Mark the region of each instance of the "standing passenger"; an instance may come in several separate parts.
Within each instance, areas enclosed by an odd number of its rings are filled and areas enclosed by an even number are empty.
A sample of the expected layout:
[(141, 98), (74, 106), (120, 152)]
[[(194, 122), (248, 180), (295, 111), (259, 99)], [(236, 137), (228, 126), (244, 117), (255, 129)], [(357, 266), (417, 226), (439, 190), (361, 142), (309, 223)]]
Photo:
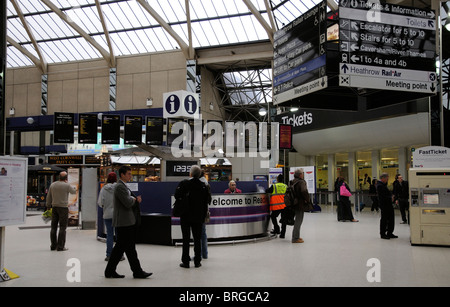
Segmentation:
[(153, 273), (148, 273), (142, 270), (135, 246), (136, 241), (137, 229), (140, 223), (140, 210), (141, 196), (135, 196), (126, 185), (132, 178), (131, 168), (127, 166), (122, 166), (119, 170), (119, 175), (120, 179), (117, 184), (114, 191), (114, 201), (113, 226), (116, 227), (117, 237), (117, 241), (113, 249), (104, 273), (106, 278), (124, 278), (125, 276), (117, 273), (116, 268), (124, 253), (126, 254), (134, 278), (144, 278), (149, 277)]
[(407, 224), (408, 222), (406, 211), (409, 211), (408, 206), (409, 208), (409, 186), (407, 181), (403, 180), (403, 179), (402, 175), (398, 174), (396, 176), (396, 180), (394, 181), (393, 186), (394, 202), (398, 205), (401, 213), (402, 220), (401, 224)]
[(98, 204), (103, 210), (103, 218), (106, 230), (107, 237), (106, 238), (106, 256), (105, 261), (109, 260), (113, 248), (114, 242), (114, 228), (112, 225), (113, 214), (114, 208), (114, 190), (117, 183), (117, 176), (115, 172), (109, 172), (106, 183), (101, 190), (99, 194), (98, 200)]
[(309, 195), (306, 182), (304, 179), (304, 172), (302, 168), (300, 168), (295, 170), (294, 174), (294, 178), (290, 184), (294, 186), (295, 194), (297, 198), (296, 204), (294, 205), (295, 217), (295, 221), (292, 234), (292, 243), (303, 243), (304, 241), (300, 236), (300, 230), (304, 215), (303, 205), (309, 202)]
[(285, 238), (286, 224), (282, 223), (280, 232), (280, 226), (278, 225), (277, 218), (282, 211), (284, 210), (286, 206), (284, 202), (284, 194), (286, 193), (287, 185), (283, 183), (283, 175), (279, 174), (277, 177), (277, 182), (272, 185), (271, 187), (266, 190), (266, 193), (271, 193), (270, 200), (271, 220), (274, 227), (272, 234), (280, 234), (280, 238)]
[(192, 229), (194, 245), (194, 263), (195, 267), (200, 267), (202, 258), (201, 253), (201, 243), (202, 225), (204, 224), (208, 208), (208, 202), (210, 199), (210, 194), (206, 185), (200, 180), (201, 170), (199, 166), (195, 165), (191, 167), (190, 173), (191, 179), (181, 181), (176, 190), (175, 195), (175, 199), (185, 199), (183, 203), (186, 207), (181, 214), (180, 219), (180, 223), (182, 234), (183, 247), (180, 267), (189, 268), (189, 264), (190, 258), (189, 254), (190, 242), (190, 233)]
[[(54, 182), (50, 185), (48, 195), (47, 193), (46, 205), (48, 208), (52, 207), (52, 215), (50, 236), (51, 242), (50, 250), (64, 251), (68, 249), (65, 247), (66, 235), (66, 230), (68, 223), (68, 194), (76, 194), (76, 187), (72, 186), (68, 183), (68, 172), (62, 171), (59, 176), (59, 181)], [(57, 237), (57, 234), (58, 223), (59, 225), (59, 233)]]
[(389, 175), (387, 173), (383, 173), (380, 177), (380, 179), (377, 183), (377, 192), (379, 204), (381, 210), (380, 229), (380, 235), (382, 239), (398, 238), (393, 233), (395, 224), (394, 223), (394, 211), (392, 203), (392, 193), (388, 190), (387, 185), (389, 179)]

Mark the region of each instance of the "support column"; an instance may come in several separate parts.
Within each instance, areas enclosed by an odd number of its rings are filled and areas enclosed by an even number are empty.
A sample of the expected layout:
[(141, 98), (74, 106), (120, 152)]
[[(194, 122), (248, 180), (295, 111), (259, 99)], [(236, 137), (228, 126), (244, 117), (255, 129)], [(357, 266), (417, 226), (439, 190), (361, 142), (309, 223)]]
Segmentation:
[(348, 177), (350, 178), (347, 178), (348, 184), (351, 190), (352, 191), (356, 191), (357, 187), (356, 176), (356, 153), (354, 152), (349, 152), (348, 155)]
[(334, 191), (334, 185), (336, 178), (336, 174), (335, 155), (333, 154), (328, 154), (328, 191)]
[(404, 180), (407, 180), (408, 176), (407, 171), (407, 160), (408, 162), (407, 156), (407, 152), (408, 152), (407, 148), (403, 147), (400, 147), (398, 150), (398, 166), (399, 174), (401, 174), (402, 175)]
[(372, 179), (374, 178), (379, 179), (380, 171), (380, 151), (378, 150), (374, 150), (371, 152), (372, 162)]

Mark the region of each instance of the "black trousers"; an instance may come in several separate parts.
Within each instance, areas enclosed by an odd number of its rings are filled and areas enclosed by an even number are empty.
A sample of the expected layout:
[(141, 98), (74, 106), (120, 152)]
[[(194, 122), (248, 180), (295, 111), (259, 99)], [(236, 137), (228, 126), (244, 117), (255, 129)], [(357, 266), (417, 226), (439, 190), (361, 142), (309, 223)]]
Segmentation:
[(399, 199), (399, 207), (401, 214), (402, 220), (403, 222), (407, 222), (408, 221), (406, 213), (407, 209), (409, 212), (409, 206), (408, 199)]
[[(62, 249), (65, 247), (66, 235), (66, 229), (68, 225), (68, 207), (53, 207), (52, 209), (51, 232), (50, 230), (51, 249)], [(57, 235), (58, 226), (59, 224), (59, 232)]]
[(392, 205), (380, 205), (381, 212), (380, 227), (380, 235), (384, 236), (385, 235), (392, 235), (394, 230), (395, 220), (394, 209)]
[(281, 233), (280, 231), (280, 227), (277, 221), (278, 216), (282, 213), (283, 210), (274, 210), (276, 211), (272, 211), (270, 216), (271, 218), (272, 223), (274, 227), (274, 231), (276, 234), (280, 234), (283, 236), (285, 235), (286, 229), (286, 224), (281, 223)]
[(115, 228), (117, 237), (115, 246), (114, 246), (112, 251), (107, 265), (105, 271), (105, 275), (110, 275), (117, 271), (116, 270), (118, 264), (124, 253), (125, 253), (131, 269), (134, 275), (143, 272), (137, 255), (136, 246), (137, 226), (133, 225), (134, 226), (118, 227)]
[(190, 259), (189, 253), (190, 245), (190, 233), (192, 229), (193, 240), (194, 242), (194, 264), (200, 264), (202, 258), (201, 255), (201, 247), (202, 223), (197, 222), (193, 222), (180, 218), (180, 222), (182, 234), (182, 240), (183, 244), (181, 261), (188, 266)]

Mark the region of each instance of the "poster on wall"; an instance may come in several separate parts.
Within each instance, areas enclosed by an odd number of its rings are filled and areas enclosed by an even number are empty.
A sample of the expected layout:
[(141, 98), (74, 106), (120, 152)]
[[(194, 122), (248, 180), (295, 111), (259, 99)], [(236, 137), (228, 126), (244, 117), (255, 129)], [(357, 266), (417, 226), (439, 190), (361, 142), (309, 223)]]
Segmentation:
[(69, 194), (68, 200), (69, 218), (68, 222), (68, 226), (78, 226), (79, 224), (79, 196), (80, 198), (79, 189), (79, 177), (80, 169), (76, 168), (70, 168), (67, 170), (68, 176), (68, 182), (71, 186), (75, 186), (77, 190), (78, 191), (74, 194)]
[(26, 207), (26, 198), (28, 159), (24, 158), (8, 157), (0, 157), (0, 227), (25, 223)]
[(299, 166), (297, 167), (291, 167), (289, 173), (289, 180), (293, 180), (294, 178), (294, 173), (296, 169), (301, 168), (303, 169), (304, 173), (304, 180), (305, 180), (307, 184), (307, 188), (309, 193), (312, 194), (316, 193), (316, 187), (315, 183), (316, 181), (316, 177), (315, 166)]

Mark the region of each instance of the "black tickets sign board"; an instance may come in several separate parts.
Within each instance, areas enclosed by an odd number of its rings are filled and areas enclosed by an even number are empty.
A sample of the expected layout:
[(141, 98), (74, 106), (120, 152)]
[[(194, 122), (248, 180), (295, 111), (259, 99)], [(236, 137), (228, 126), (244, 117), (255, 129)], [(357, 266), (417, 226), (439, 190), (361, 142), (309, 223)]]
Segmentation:
[(79, 114), (79, 122), (78, 143), (83, 144), (97, 144), (97, 132), (98, 134), (97, 128), (98, 130), (97, 123), (97, 114)]
[(146, 117), (146, 145), (163, 145), (163, 136), (164, 118), (160, 117)]
[(105, 115), (102, 115), (102, 138), (101, 143), (104, 144), (120, 144), (120, 115), (109, 114), (107, 115), (103, 114)]
[(54, 143), (74, 143), (74, 113), (70, 113), (54, 112)]
[(126, 115), (125, 117), (124, 124), (124, 144), (129, 145), (137, 145), (142, 143), (142, 116), (130, 116)]

